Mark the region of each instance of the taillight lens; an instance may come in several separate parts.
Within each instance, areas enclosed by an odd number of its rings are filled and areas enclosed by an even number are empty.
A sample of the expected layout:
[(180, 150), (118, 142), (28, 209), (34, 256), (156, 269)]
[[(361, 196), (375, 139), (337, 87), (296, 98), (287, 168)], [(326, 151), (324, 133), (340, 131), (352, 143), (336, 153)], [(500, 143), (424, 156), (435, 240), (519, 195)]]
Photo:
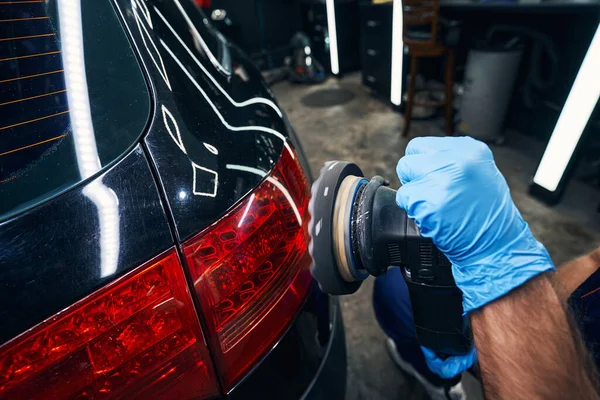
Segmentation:
[(209, 332), (210, 340), (215, 349), (226, 390), (230, 389), (241, 377), (277, 340), (292, 320), (304, 299), (311, 281), (309, 269), (310, 259), (307, 250), (308, 203), (310, 194), (308, 183), (300, 165), (292, 152), (286, 148), (271, 174), (242, 202), (215, 224), (191, 239), (184, 246), (184, 252)]
[(182, 269), (175, 251), (171, 250), (78, 302), (66, 310), (35, 327), (0, 348), (0, 398), (20, 399), (89, 398), (176, 398), (209, 397), (219, 393), (208, 352)]

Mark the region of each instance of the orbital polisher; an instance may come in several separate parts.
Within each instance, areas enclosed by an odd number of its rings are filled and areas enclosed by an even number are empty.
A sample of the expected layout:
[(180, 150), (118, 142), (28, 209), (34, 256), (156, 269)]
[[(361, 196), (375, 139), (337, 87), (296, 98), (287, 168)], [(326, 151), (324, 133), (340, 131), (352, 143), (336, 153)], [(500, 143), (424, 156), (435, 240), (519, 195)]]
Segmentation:
[(323, 292), (335, 295), (344, 295), (356, 292), (362, 283), (369, 275), (376, 276), (382, 275), (391, 267), (399, 267), (408, 287), (417, 337), (421, 345), (427, 347), (443, 357), (467, 353), (472, 345), (472, 337), (467, 319), (463, 318), (462, 296), (453, 279), (450, 262), (435, 246), (431, 240), (421, 236), (417, 225), (395, 202), (396, 193), (382, 177), (376, 176), (367, 181), (358, 165), (343, 161), (332, 161), (325, 164), (318, 179), (313, 184), (309, 209), (311, 216), (309, 231), (311, 238), (310, 250), (313, 260), (311, 271)]

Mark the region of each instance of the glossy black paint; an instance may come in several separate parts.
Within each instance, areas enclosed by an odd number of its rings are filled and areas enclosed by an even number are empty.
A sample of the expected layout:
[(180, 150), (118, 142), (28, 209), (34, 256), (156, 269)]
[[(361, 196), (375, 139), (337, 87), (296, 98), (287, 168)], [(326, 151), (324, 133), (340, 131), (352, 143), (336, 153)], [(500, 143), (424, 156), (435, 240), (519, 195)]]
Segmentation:
[[(315, 284), (313, 290), (304, 308), (284, 337), (252, 374), (231, 393), (230, 398), (234, 400), (241, 400), (250, 397), (260, 399), (290, 399), (303, 397), (309, 399), (345, 399), (346, 370), (345, 366), (346, 352), (344, 331), (340, 307), (337, 301), (321, 293)], [(329, 302), (330, 313), (327, 317), (327, 340), (320, 342), (320, 337), (314, 332), (319, 332), (319, 321), (317, 317), (324, 304), (319, 304), (320, 295)], [(331, 332), (329, 332), (329, 319), (331, 319)]]
[[(216, 220), (258, 184), (277, 161), (281, 153), (293, 147), (310, 179), (310, 171), (291, 125), (278, 106), (260, 74), (239, 49), (219, 38), (219, 33), (213, 30), (207, 18), (187, 0), (145, 0), (146, 9), (125, 0), (115, 0), (148, 73), (155, 98), (155, 113), (144, 141), (153, 162), (180, 242), (197, 233)], [(316, 289), (311, 294), (287, 333), (278, 344), (229, 395), (238, 398), (293, 398), (312, 393), (318, 398), (343, 398), (345, 390), (345, 343), (341, 315), (332, 326), (334, 312), (329, 305), (330, 298)], [(203, 48), (198, 37), (194, 37), (194, 28), (207, 45)], [(194, 177), (198, 190), (204, 194), (194, 194)], [(330, 337), (333, 326), (336, 333)], [(327, 348), (336, 348), (330, 354)]]
[[(277, 161), (282, 151), (288, 151), (282, 138), (295, 150), (306, 172), (310, 173), (291, 126), (257, 71), (239, 49), (229, 44), (205, 23), (205, 17), (187, 0), (114, 0), (115, 7), (137, 51), (153, 100), (150, 120), (143, 142), (102, 175), (47, 202), (0, 224), (0, 314), (3, 324), (0, 334), (0, 344), (12, 338), (165, 250), (209, 226), (258, 184)], [(345, 347), (343, 327), (337, 303), (314, 287), (287, 332), (279, 342), (233, 391), (222, 397), (256, 398), (260, 386), (262, 398), (343, 398), (345, 385)], [(89, 190), (100, 184), (111, 190), (118, 201), (118, 259), (113, 273), (102, 277), (102, 232), (97, 205), (90, 199)], [(177, 5), (179, 1), (207, 47), (190, 33), (191, 29)], [(202, 70), (162, 19), (161, 14), (206, 70)], [(129, 99), (114, 100), (124, 106)]]
[(243, 54), (224, 40), (216, 30), (212, 29), (208, 20), (189, 0), (168, 0), (141, 1), (146, 7), (134, 6), (127, 0), (116, 0), (117, 5), (123, 16), (150, 76), (156, 101), (155, 114), (145, 141), (154, 162), (170, 208), (180, 240), (184, 240), (214, 221), (258, 184), (278, 159), (288, 135), (282, 114), (265, 85), (260, 74)]
[[(1, 344), (47, 318), (172, 246), (173, 241), (153, 177), (140, 145), (110, 170), (88, 183), (13, 219), (0, 223), (0, 280), (2, 284), (0, 292), (0, 318), (2, 325), (0, 332)], [(117, 235), (111, 243), (116, 245), (118, 257), (114, 271), (105, 269), (103, 277), (103, 255), (111, 249), (102, 249), (103, 232), (99, 221), (102, 204), (93, 202), (90, 191), (112, 192), (117, 205)]]
[(317, 371), (307, 390), (302, 398), (306, 400), (324, 400), (335, 399), (342, 400), (346, 399), (346, 383), (347, 379), (346, 360), (346, 346), (344, 326), (340, 307), (336, 299), (336, 304), (335, 313), (332, 317), (332, 326), (331, 336), (328, 342), (328, 346)]

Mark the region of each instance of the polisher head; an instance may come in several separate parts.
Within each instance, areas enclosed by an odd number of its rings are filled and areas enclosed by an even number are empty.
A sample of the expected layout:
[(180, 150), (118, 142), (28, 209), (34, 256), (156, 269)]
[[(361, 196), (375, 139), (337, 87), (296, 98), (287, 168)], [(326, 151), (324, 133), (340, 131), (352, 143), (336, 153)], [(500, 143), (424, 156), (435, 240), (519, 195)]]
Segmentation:
[(356, 292), (363, 280), (348, 281), (348, 276), (345, 280), (342, 275), (346, 270), (343, 264), (339, 262), (343, 255), (336, 256), (336, 251), (343, 251), (339, 248), (344, 245), (339, 239), (336, 244), (335, 234), (343, 234), (337, 226), (336, 216), (342, 215), (349, 210), (340, 210), (340, 206), (345, 209), (349, 203), (345, 200), (338, 202), (336, 209), (336, 203), (340, 196), (346, 196), (348, 190), (339, 190), (346, 177), (364, 177), (361, 169), (355, 164), (343, 161), (330, 161), (325, 164), (321, 170), (319, 176), (312, 186), (312, 194), (309, 206), (311, 218), (309, 225), (309, 232), (311, 239), (309, 249), (313, 262), (311, 266), (311, 272), (323, 292), (336, 295), (350, 294)]

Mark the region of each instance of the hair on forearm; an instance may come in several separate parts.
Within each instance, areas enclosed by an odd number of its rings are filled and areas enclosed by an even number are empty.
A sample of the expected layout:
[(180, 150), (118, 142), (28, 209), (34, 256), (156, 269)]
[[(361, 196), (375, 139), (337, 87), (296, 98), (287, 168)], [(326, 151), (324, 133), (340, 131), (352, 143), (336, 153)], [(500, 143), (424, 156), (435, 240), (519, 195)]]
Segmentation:
[(535, 278), (501, 298), (472, 313), (471, 318), (474, 336), (478, 352), (481, 374), (487, 399), (599, 399), (597, 387), (597, 374), (578, 332), (558, 296), (552, 288), (547, 276), (543, 274)]

